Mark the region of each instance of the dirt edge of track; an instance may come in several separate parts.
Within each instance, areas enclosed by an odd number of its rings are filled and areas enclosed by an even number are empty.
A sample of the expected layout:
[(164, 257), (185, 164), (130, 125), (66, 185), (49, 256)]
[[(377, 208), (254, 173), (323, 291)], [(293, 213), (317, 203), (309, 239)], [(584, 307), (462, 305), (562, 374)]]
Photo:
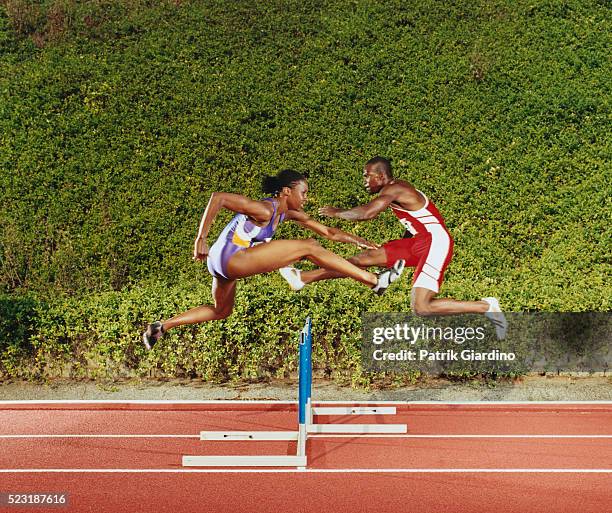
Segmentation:
[[(316, 380), (314, 384), (313, 397), (318, 400), (362, 400), (423, 401), (612, 401), (612, 377), (538, 376), (529, 376), (513, 382), (474, 383), (454, 383), (443, 380), (434, 380), (416, 385), (396, 388), (363, 390), (340, 386), (330, 381)], [(40, 385), (28, 382), (8, 381), (0, 383), (0, 400), (217, 400), (295, 400), (297, 388), (295, 381), (275, 381), (263, 383), (211, 384), (196, 380), (179, 380), (163, 381), (135, 380), (107, 383), (87, 381), (53, 380)]]

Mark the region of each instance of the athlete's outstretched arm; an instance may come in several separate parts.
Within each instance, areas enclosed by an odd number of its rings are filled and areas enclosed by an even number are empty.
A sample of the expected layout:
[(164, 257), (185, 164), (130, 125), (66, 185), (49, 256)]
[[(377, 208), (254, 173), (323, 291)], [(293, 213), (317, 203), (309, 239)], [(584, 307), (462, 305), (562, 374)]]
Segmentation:
[(313, 219), (304, 212), (295, 210), (290, 210), (287, 214), (287, 218), (296, 222), (302, 226), (323, 237), (329, 240), (338, 242), (351, 243), (363, 249), (377, 249), (379, 246), (363, 238), (336, 228), (327, 226)]
[(195, 240), (193, 259), (202, 261), (208, 256), (208, 249), (206, 241), (210, 228), (213, 222), (221, 208), (225, 208), (237, 213), (242, 213), (253, 219), (254, 221), (263, 223), (268, 222), (273, 214), (273, 209), (268, 202), (255, 201), (238, 194), (219, 192), (214, 192), (211, 196), (200, 223), (198, 233)]
[(326, 206), (319, 209), (319, 213), (324, 216), (354, 221), (360, 221), (369, 220), (374, 218), (388, 207), (390, 203), (396, 199), (394, 194), (389, 193), (384, 193), (365, 205), (363, 205), (349, 209), (341, 209), (329, 206)]

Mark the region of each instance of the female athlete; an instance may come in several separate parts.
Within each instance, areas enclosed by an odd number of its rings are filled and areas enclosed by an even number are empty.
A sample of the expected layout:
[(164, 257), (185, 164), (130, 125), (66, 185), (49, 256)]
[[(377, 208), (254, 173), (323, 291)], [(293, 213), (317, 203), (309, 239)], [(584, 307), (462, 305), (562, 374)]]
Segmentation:
[[(263, 183), (263, 192), (271, 196), (259, 201), (237, 194), (218, 192), (213, 193), (202, 218), (194, 246), (193, 258), (197, 261), (207, 260), (208, 269), (213, 277), (212, 289), (214, 304), (199, 306), (164, 321), (157, 321), (149, 325), (143, 336), (144, 345), (150, 350), (167, 331), (178, 326), (223, 319), (229, 316), (233, 310), (237, 279), (274, 271), (300, 260), (306, 259), (325, 269), (333, 270), (364, 284), (380, 295), (401, 275), (405, 261), (399, 260), (390, 268), (377, 275), (362, 269), (324, 248), (315, 239), (270, 241), (279, 225), (283, 220), (291, 220), (321, 236), (333, 241), (352, 243), (364, 249), (374, 249), (378, 247), (362, 238), (322, 224), (309, 217), (302, 209), (307, 199), (308, 185), (305, 177), (296, 171), (284, 170), (277, 175), (265, 177)], [(237, 212), (209, 250), (206, 241), (211, 225), (222, 207)]]

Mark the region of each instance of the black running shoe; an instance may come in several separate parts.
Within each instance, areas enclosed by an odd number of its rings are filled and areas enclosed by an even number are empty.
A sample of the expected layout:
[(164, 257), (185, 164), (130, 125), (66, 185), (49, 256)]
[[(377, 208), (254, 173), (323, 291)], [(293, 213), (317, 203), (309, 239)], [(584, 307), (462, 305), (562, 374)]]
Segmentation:
[(148, 325), (147, 330), (143, 334), (142, 338), (145, 346), (147, 350), (151, 350), (153, 347), (162, 336), (165, 335), (165, 330), (162, 323), (160, 321), (156, 321), (153, 323)]
[(396, 261), (393, 267), (383, 272), (378, 275), (378, 281), (376, 285), (373, 289), (378, 295), (382, 295), (390, 285), (390, 284), (399, 279), (404, 270), (405, 264), (405, 260), (401, 259)]

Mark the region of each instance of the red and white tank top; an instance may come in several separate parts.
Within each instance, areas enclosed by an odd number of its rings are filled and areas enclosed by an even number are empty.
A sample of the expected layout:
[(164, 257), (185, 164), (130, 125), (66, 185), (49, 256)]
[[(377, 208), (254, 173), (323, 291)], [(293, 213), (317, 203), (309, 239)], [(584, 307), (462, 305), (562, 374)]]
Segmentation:
[(421, 209), (414, 211), (406, 210), (391, 202), (390, 207), (401, 223), (409, 232), (416, 236), (424, 234), (428, 232), (433, 234), (438, 233), (442, 230), (448, 233), (444, 220), (437, 208), (422, 192), (417, 190), (425, 200), (425, 204)]

